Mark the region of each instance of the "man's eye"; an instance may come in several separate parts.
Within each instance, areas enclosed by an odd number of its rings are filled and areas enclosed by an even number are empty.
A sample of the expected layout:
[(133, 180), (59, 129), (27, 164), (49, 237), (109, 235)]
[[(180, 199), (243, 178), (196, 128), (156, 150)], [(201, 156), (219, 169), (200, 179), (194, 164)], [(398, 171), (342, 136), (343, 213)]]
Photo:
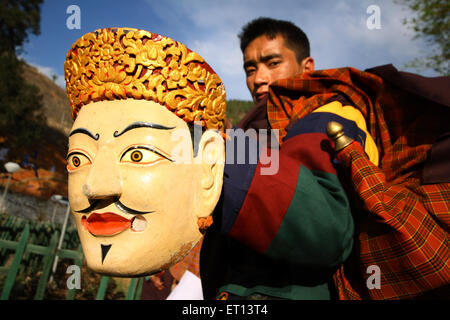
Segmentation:
[(81, 153), (77, 152), (75, 152), (69, 154), (67, 160), (67, 167), (66, 167), (68, 171), (72, 171), (80, 168), (91, 163), (90, 159), (85, 155)]
[(278, 66), (281, 62), (282, 61), (271, 61), (270, 63), (269, 61), (269, 66), (272, 67)]
[(149, 164), (154, 163), (162, 159), (163, 159), (163, 157), (149, 149), (140, 147), (138, 148), (131, 148), (124, 152), (121, 158), (121, 162), (139, 164)]
[(254, 73), (256, 69), (254, 68), (249, 68), (245, 69), (245, 72), (247, 76), (248, 76)]

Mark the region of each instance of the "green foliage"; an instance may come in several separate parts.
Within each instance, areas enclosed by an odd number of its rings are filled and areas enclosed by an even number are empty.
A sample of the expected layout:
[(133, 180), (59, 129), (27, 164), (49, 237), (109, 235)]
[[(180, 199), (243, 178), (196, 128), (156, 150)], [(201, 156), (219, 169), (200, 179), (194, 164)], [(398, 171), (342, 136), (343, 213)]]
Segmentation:
[[(51, 237), (56, 231), (61, 232), (62, 225), (46, 222), (37, 222), (14, 216), (4, 214), (0, 214), (0, 239), (12, 241), (19, 241), (25, 224), (30, 224), (30, 237), (28, 243), (43, 246), (49, 246)], [(29, 300), (34, 298), (42, 272), (43, 264), (43, 259), (42, 255), (31, 253), (23, 255), (9, 300)], [(48, 300), (52, 300), (56, 299), (61, 300), (65, 299), (67, 294), (67, 287), (66, 283), (69, 276), (66, 272), (69, 265), (75, 264), (72, 259), (60, 259), (58, 263), (56, 271), (53, 275), (53, 282), (48, 283), (45, 294), (44, 299)], [(81, 267), (82, 280), (81, 289), (76, 291), (75, 300), (91, 300), (95, 299), (101, 279), (100, 275), (88, 269), (85, 263)], [(66, 231), (62, 245), (62, 249), (76, 250), (80, 247), (80, 242), (76, 228), (69, 226)], [(117, 300), (125, 298), (125, 294), (115, 281), (109, 281), (104, 300)], [(14, 250), (4, 248), (0, 247), (0, 266), (9, 266), (15, 252)], [(0, 273), (0, 292), (2, 292), (6, 279), (6, 275)]]
[(237, 124), (243, 117), (254, 105), (254, 103), (250, 101), (238, 100), (233, 100), (233, 99), (227, 101), (227, 109), (226, 114), (227, 118), (231, 121), (233, 125), (237, 125)]
[(14, 52), (23, 45), (23, 44), (27, 39), (30, 32), (36, 35), (40, 34), (40, 7), (43, 1), (44, 0), (0, 0), (0, 53), (7, 52)]
[(0, 3), (0, 135), (8, 137), (7, 143), (10, 147), (15, 148), (21, 146), (28, 146), (32, 144), (40, 138), (41, 128), (45, 120), (42, 111), (42, 98), (37, 87), (27, 84), (22, 76), (24, 63), (17, 58), (16, 53), (21, 51), (21, 47), (27, 39), (30, 32), (36, 35), (40, 33), (40, 7), (43, 0), (2, 0)]
[(450, 75), (450, 43), (449, 39), (450, 33), (450, 2), (447, 0), (396, 0), (400, 3), (408, 6), (416, 15), (412, 17), (404, 19), (403, 23), (409, 26), (416, 33), (415, 38), (424, 38), (433, 50), (433, 54), (424, 58), (417, 58), (407, 65), (417, 69), (431, 69), (443, 75)]
[(8, 137), (8, 144), (12, 147), (29, 146), (39, 139), (42, 131), (41, 127), (45, 123), (45, 118), (42, 112), (42, 98), (37, 87), (27, 84), (21, 75), (22, 73), (23, 62), (19, 61), (14, 54), (6, 53), (0, 55), (0, 135)]

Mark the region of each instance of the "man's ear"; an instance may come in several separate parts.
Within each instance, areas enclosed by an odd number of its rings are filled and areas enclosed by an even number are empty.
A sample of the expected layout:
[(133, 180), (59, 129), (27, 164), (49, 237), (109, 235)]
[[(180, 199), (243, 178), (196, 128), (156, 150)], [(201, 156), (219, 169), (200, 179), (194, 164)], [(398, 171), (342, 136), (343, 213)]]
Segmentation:
[(211, 130), (207, 130), (203, 134), (199, 144), (198, 153), (196, 159), (196, 163), (200, 165), (200, 171), (201, 175), (200, 182), (200, 194), (197, 200), (197, 206), (196, 213), (198, 218), (203, 218), (209, 216), (214, 209), (219, 199), (221, 193), (223, 180), (223, 174), (225, 159), (225, 151), (224, 140), (218, 132)]
[(312, 57), (308, 57), (304, 59), (303, 58), (301, 65), (302, 71), (305, 72), (310, 72), (314, 71), (315, 66), (314, 65), (314, 59)]

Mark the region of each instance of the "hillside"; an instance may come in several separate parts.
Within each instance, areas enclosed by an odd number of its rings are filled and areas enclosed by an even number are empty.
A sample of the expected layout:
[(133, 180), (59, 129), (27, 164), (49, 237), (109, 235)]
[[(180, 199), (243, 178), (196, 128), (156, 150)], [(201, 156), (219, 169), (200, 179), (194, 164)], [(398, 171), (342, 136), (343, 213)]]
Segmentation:
[[(8, 144), (8, 136), (4, 137), (0, 137), (0, 146), (3, 158), (1, 164), (11, 160), (21, 165), (22, 169), (13, 174), (9, 191), (26, 194), (46, 199), (53, 194), (58, 194), (67, 195), (67, 175), (65, 167), (66, 163), (65, 159), (67, 152), (67, 135), (72, 125), (72, 120), (70, 115), (69, 104), (64, 90), (47, 77), (31, 66), (25, 64), (23, 72), (24, 79), (29, 83), (38, 87), (42, 96), (43, 105), (46, 122), (43, 126), (43, 138), (33, 143), (33, 148), (11, 148)], [(6, 185), (7, 175), (2, 164), (0, 178), (0, 185)], [(28, 158), (29, 167), (25, 167), (25, 161)], [(32, 165), (37, 165), (37, 171), (33, 170)], [(9, 134), (14, 135), (14, 131)]]
[(52, 128), (62, 132), (63, 133), (68, 134), (73, 123), (70, 112), (69, 106), (69, 102), (67, 98), (66, 91), (57, 85), (49, 78), (38, 71), (34, 66), (26, 65), (24, 72), (24, 77), (27, 82), (38, 87), (43, 97), (44, 112), (47, 119), (47, 125)]

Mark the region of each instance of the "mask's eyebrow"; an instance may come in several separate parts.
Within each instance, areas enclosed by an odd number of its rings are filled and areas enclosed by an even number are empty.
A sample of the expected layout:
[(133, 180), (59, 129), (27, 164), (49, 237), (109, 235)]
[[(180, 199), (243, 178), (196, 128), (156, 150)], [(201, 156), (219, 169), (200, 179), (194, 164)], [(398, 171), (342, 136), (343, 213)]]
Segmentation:
[(114, 133), (114, 137), (118, 137), (126, 132), (131, 130), (133, 129), (145, 127), (150, 128), (164, 130), (170, 130), (176, 128), (174, 127), (169, 127), (159, 124), (149, 122), (145, 122), (137, 121), (139, 122), (135, 122), (127, 126), (122, 132), (118, 133), (118, 131), (115, 131)]
[(78, 128), (70, 132), (69, 137), (77, 133), (80, 133), (85, 134), (92, 138), (92, 139), (97, 140), (99, 139), (99, 135), (98, 133), (94, 136), (88, 129), (82, 128)]

